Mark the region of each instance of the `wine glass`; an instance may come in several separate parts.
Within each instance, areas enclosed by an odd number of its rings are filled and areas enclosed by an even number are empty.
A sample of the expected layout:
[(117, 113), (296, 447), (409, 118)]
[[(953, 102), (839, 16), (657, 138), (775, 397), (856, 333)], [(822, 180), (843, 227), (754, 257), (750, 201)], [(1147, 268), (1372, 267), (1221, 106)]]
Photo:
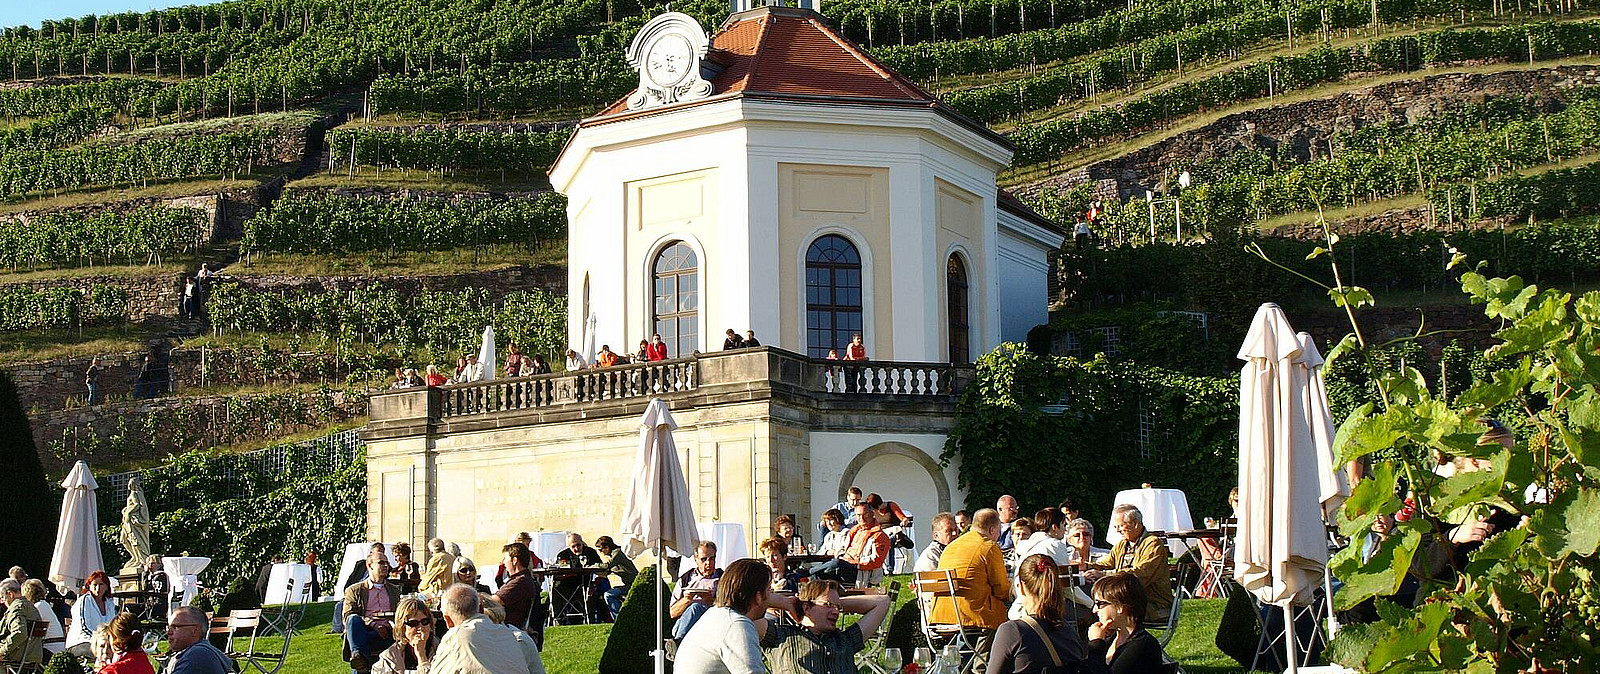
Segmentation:
[(903, 662), (900, 649), (896, 647), (888, 647), (883, 650), (880, 660), (881, 663), (887, 671), (894, 672), (899, 671)]
[(913, 662), (917, 664), (920, 671), (927, 671), (931, 669), (934, 664), (932, 650), (927, 647), (919, 647), (914, 650)]

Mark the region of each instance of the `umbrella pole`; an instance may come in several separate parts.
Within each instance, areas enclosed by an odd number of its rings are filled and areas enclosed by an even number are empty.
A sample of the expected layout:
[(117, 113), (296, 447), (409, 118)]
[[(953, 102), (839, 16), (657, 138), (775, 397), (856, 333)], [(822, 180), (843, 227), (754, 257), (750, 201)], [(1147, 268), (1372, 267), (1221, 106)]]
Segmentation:
[(1325, 592), (1324, 599), (1327, 614), (1326, 629), (1328, 641), (1331, 642), (1341, 628), (1341, 626), (1335, 615), (1332, 603), (1333, 591), (1331, 585), (1331, 572), (1325, 564), (1324, 569), (1324, 588)]
[(665, 567), (663, 561), (663, 547), (658, 537), (655, 551), (657, 566), (655, 589), (655, 631), (656, 637), (654, 650), (652, 651), (654, 663), (654, 674), (664, 674), (665, 669), (664, 662), (665, 658), (663, 629), (660, 617), (663, 598), (664, 577)]
[(1284, 603), (1283, 609), (1285, 620), (1284, 631), (1287, 656), (1288, 656), (1285, 673), (1296, 673), (1298, 664), (1296, 636), (1294, 630), (1294, 613), (1292, 601)]

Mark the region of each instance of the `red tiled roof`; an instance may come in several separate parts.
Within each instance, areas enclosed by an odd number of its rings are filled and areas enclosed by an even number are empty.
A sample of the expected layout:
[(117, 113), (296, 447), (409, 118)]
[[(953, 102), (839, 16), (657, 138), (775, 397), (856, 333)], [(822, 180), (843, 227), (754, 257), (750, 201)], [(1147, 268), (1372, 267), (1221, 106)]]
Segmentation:
[(711, 98), (631, 112), (627, 110), (626, 96), (585, 121), (583, 125), (617, 121), (693, 105), (708, 100), (721, 100), (730, 95), (823, 102), (919, 107), (935, 109), (1009, 148), (1009, 142), (985, 127), (954, 112), (910, 80), (893, 71), (826, 24), (823, 17), (809, 10), (781, 7), (763, 7), (731, 15), (720, 31), (713, 36), (706, 59), (722, 69), (711, 80), (714, 88)]
[(1065, 237), (1069, 233), (1064, 227), (1052, 221), (1036, 211), (1008, 191), (1002, 188), (997, 188), (997, 206), (1001, 209), (1014, 214), (1038, 226)]

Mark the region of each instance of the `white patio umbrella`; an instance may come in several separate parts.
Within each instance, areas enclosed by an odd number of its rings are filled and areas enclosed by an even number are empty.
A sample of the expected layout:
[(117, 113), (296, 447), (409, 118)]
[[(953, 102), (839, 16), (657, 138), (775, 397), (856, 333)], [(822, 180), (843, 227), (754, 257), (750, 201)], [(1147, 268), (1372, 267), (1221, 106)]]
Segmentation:
[(98, 535), (96, 490), (98, 486), (87, 463), (79, 460), (61, 484), (66, 490), (61, 510), (56, 541), (48, 576), (63, 591), (81, 587), (85, 579), (94, 572), (104, 570), (104, 565)]
[(485, 327), (482, 338), (479, 355), (479, 363), (481, 367), (481, 374), (479, 380), (484, 381), (491, 381), (495, 379), (497, 367), (495, 335), (492, 325)]
[(1295, 333), (1278, 305), (1267, 303), (1259, 308), (1238, 357), (1246, 362), (1241, 374), (1238, 536), (1235, 547), (1235, 579), (1261, 601), (1284, 608), (1289, 671), (1296, 671), (1292, 607), (1309, 603), (1317, 586), (1326, 586), (1327, 541), (1324, 526), (1350, 491), (1342, 473), (1337, 471), (1332, 451), (1333, 426), (1320, 370), (1323, 360), (1308, 335)]
[(591, 313), (587, 315), (584, 324), (584, 330), (582, 346), (584, 350), (582, 354), (585, 360), (590, 366), (594, 366), (597, 353), (597, 340), (596, 336), (597, 328), (597, 318), (595, 314)]
[[(650, 402), (641, 420), (640, 445), (620, 528), (624, 552), (632, 557), (648, 548), (653, 548), (657, 562), (656, 585), (656, 605), (658, 612), (662, 606), (665, 584), (664, 547), (681, 555), (692, 549), (697, 539), (695, 519), (684, 474), (679, 463), (672, 433), (677, 427), (665, 402), (657, 397)], [(656, 674), (664, 673), (665, 659), (661, 622), (656, 620), (656, 643), (652, 651)]]

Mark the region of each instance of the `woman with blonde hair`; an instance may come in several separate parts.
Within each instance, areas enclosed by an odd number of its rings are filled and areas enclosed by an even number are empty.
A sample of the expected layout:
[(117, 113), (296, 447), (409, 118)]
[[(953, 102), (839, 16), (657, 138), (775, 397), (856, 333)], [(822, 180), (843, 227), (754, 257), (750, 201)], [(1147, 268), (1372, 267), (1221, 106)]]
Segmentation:
[(392, 631), (394, 643), (382, 653), (372, 669), (372, 674), (428, 674), (439, 640), (435, 632), (434, 618), (427, 605), (415, 597), (408, 597), (401, 600), (396, 608)]
[(138, 629), (139, 619), (133, 612), (119, 613), (108, 625), (106, 631), (109, 648), (112, 654), (111, 662), (97, 670), (97, 674), (154, 674), (154, 669), (148, 656), (142, 648), (143, 632)]

